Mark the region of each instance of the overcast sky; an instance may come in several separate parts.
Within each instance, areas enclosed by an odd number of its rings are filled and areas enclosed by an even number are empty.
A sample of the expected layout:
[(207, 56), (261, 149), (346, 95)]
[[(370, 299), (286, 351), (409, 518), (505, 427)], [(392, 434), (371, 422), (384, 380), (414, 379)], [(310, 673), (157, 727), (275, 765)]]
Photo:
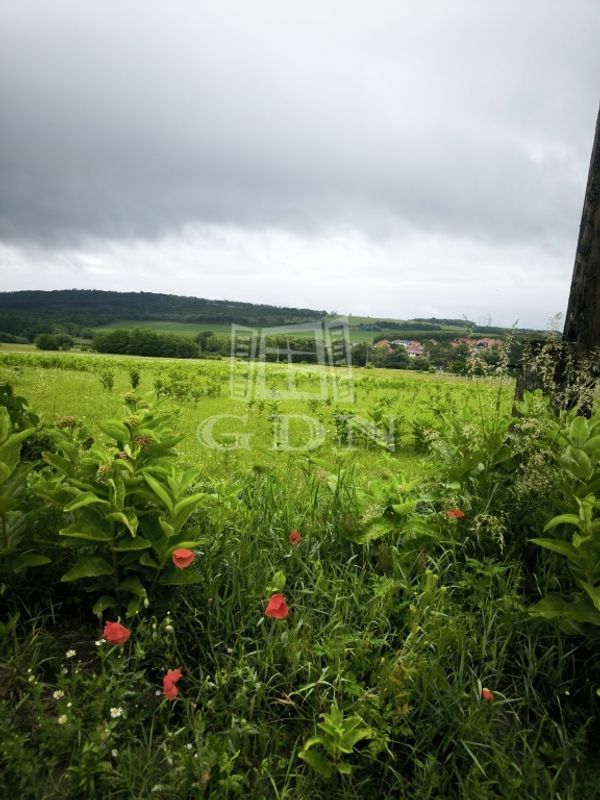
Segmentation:
[(540, 327), (566, 306), (600, 93), (600, 3), (596, 0), (226, 0), (111, 1), (0, 0), (0, 272), (2, 289), (91, 288), (164, 292), (395, 317), (444, 316)]

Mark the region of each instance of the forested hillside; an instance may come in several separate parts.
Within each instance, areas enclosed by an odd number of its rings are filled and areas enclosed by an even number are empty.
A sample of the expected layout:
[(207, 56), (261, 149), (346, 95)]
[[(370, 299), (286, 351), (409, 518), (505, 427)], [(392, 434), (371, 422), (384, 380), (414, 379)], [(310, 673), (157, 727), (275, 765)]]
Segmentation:
[(216, 323), (269, 326), (295, 323), (325, 317), (326, 311), (276, 306), (145, 292), (124, 292), (71, 289), (73, 290), (0, 292), (0, 332), (31, 339), (40, 333), (51, 333), (61, 329), (65, 332), (77, 334), (117, 319), (144, 320), (167, 320), (193, 324)]

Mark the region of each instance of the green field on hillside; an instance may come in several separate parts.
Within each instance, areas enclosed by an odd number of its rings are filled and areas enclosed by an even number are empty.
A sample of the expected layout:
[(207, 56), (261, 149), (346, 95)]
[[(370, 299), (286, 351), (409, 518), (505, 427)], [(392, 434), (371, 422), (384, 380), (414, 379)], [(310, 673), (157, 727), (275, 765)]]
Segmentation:
[[(201, 323), (197, 324), (160, 320), (133, 320), (121, 319), (93, 329), (100, 332), (117, 329), (150, 329), (159, 333), (170, 333), (193, 336), (204, 331), (211, 331), (216, 334), (231, 334), (231, 325), (223, 323)], [(375, 336), (386, 336), (393, 339), (410, 339), (416, 337), (421, 339), (425, 337), (435, 338), (436, 332), (417, 328), (404, 330), (396, 329), (366, 330), (358, 327), (359, 324), (374, 325), (376, 319), (365, 317), (350, 317), (349, 322), (349, 328), (350, 338), (353, 343), (364, 342), (371, 343)], [(456, 336), (466, 335), (466, 329), (452, 326), (444, 326), (440, 333), (450, 333)], [(301, 330), (296, 334), (303, 337), (307, 334)], [(295, 335), (292, 328), (290, 335)]]

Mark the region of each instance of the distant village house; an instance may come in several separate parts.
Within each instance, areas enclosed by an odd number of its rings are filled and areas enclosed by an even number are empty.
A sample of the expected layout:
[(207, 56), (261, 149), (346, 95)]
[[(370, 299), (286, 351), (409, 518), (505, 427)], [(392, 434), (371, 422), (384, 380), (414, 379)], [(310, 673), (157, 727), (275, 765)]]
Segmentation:
[(457, 347), (461, 345), (465, 345), (470, 348), (486, 349), (490, 349), (499, 345), (500, 344), (499, 340), (487, 337), (477, 340), (466, 337), (458, 337), (450, 342), (450, 346)]
[(424, 346), (418, 341), (404, 340), (394, 340), (391, 344), (403, 347), (409, 357), (413, 358), (424, 354), (425, 350)]

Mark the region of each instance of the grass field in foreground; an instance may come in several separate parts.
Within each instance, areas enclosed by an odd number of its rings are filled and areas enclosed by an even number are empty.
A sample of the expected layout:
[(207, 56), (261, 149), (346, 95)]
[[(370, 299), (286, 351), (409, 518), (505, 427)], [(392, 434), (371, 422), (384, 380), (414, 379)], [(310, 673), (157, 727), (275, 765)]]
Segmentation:
[[(0, 796), (30, 800), (132, 800), (197, 798), (265, 800), (362, 800), (366, 797), (415, 800), (598, 800), (598, 637), (530, 614), (547, 590), (556, 598), (551, 610), (576, 596), (576, 617), (596, 620), (594, 585), (578, 586), (556, 554), (531, 543), (554, 514), (570, 510), (598, 484), (600, 446), (583, 419), (556, 418), (538, 397), (518, 422), (509, 416), (512, 381), (476, 381), (393, 371), (355, 370), (353, 399), (342, 371), (321, 388), (322, 369), (266, 365), (264, 394), (246, 403), (228, 394), (231, 367), (238, 387), (248, 387), (247, 365), (68, 354), (2, 353), (0, 372), (44, 419), (7, 495), (1, 495), (0, 691)], [(290, 413), (322, 424), (325, 439), (315, 451), (276, 449), (277, 426)], [(351, 413), (385, 428), (392, 417), (399, 424), (395, 450), (379, 437), (360, 436), (349, 449), (344, 438)], [(185, 438), (172, 453), (168, 434), (139, 400), (159, 392), (173, 428)], [(225, 448), (241, 430), (250, 436), (247, 449), (211, 449), (198, 439), (198, 428), (213, 417), (219, 421), (216, 442)], [(575, 537), (591, 558), (586, 570), (594, 577), (598, 558), (591, 537)], [(5, 447), (0, 495), (19, 454)], [(137, 398), (122, 406), (134, 370), (140, 382)], [(300, 449), (306, 431), (298, 417), (289, 442)], [(312, 395), (288, 400), (283, 393), (293, 387)], [(22, 572), (22, 556), (37, 556)]]

